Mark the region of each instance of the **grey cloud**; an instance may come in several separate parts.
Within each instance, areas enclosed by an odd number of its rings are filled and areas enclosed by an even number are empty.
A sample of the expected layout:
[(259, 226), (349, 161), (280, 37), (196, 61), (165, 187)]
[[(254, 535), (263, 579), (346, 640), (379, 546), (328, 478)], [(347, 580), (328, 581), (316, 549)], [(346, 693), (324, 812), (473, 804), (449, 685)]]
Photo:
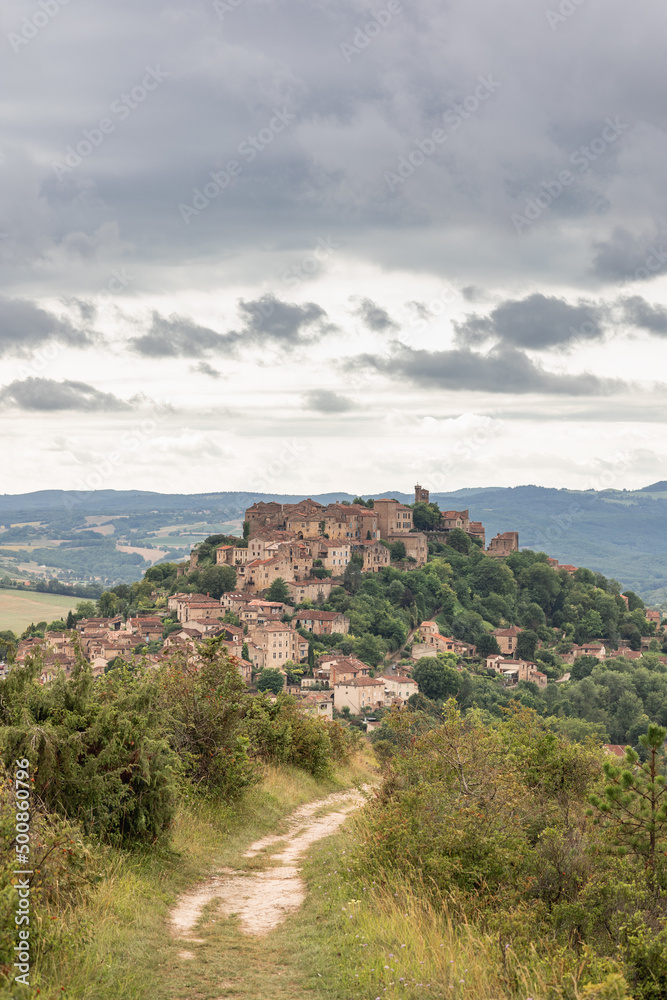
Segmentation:
[[(112, 218), (125, 239), (135, 242), (146, 264), (178, 263), (184, 269), (200, 260), (226, 260), (245, 250), (258, 281), (266, 275), (267, 258), (287, 229), (305, 252), (324, 231), (347, 237), (360, 258), (442, 273), (460, 269), (463, 282), (484, 284), (488, 273), (515, 264), (539, 271), (557, 260), (560, 275), (576, 266), (566, 250), (581, 245), (582, 235), (570, 221), (588, 218), (600, 194), (607, 197), (610, 232), (622, 210), (641, 220), (667, 208), (662, 145), (665, 123), (662, 41), (667, 19), (663, 5), (643, 5), (640, 46), (631, 5), (587, 5), (552, 31), (544, 16), (525, 17), (525, 0), (507, 0), (478, 19), (468, 0), (448, 0), (446, 7), (426, 0), (403, 4), (383, 31), (346, 59), (340, 45), (351, 45), (370, 15), (357, 0), (328, 0), (302, 8), (287, 0), (244, 5), (221, 21), (212, 2), (167, 5), (156, 0), (119, 0), (105, 9), (81, 10), (62, 37), (58, 49), (45, 45), (43, 74), (33, 71), (40, 40), (28, 44), (5, 66), (16, 107), (5, 128), (9, 147), (25, 150), (0, 197), (2, 228), (28, 241), (35, 256), (59, 242), (77, 258), (94, 251), (89, 238)], [(609, 115), (644, 123), (592, 163), (531, 228), (536, 253), (525, 254), (525, 238), (514, 239), (509, 215), (573, 165), (569, 158), (598, 135)], [(148, 53), (159, 53), (171, 77), (125, 118), (110, 110), (111, 98), (130, 90)], [(115, 130), (67, 176), (56, 182), (48, 165), (104, 116), (109, 114)], [(243, 171), (186, 227), (176, 205), (191, 200), (232, 157)], [(426, 142), (435, 127), (446, 130), (447, 139), (392, 193), (383, 176)], [(251, 157), (238, 148), (265, 128), (277, 109), (287, 107), (295, 120)], [(5, 0), (7, 29), (19, 31), (25, 12), (22, 0)], [(489, 100), (476, 107), (478, 79), (492, 74), (502, 86)], [(72, 68), (68, 74), (49, 74), (49, 61), (59, 59)], [(562, 212), (567, 201), (575, 205), (572, 216)], [(122, 47), (130, 32), (134, 44)]]
[(221, 376), (221, 372), (213, 367), (205, 361), (201, 361), (196, 365), (190, 366), (190, 372), (194, 374), (201, 374), (214, 379), (219, 379)]
[(522, 352), (512, 347), (498, 347), (485, 356), (466, 349), (433, 352), (402, 347), (389, 357), (382, 357), (366, 354), (351, 359), (343, 366), (348, 370), (371, 368), (395, 380), (407, 379), (417, 385), (432, 388), (518, 394), (539, 393), (550, 395), (605, 395), (628, 388), (627, 384), (615, 379), (602, 379), (589, 373), (575, 375), (551, 373), (536, 364)]
[(315, 389), (308, 392), (304, 398), (307, 407), (313, 410), (328, 414), (348, 412), (357, 408), (355, 403), (350, 399), (331, 390), (319, 389)]
[(109, 393), (105, 393), (86, 383), (68, 380), (60, 382), (50, 379), (35, 377), (30, 377), (22, 381), (18, 380), (11, 383), (0, 390), (0, 404), (7, 406), (14, 406), (27, 411), (47, 412), (69, 410), (90, 412), (130, 410), (130, 404)]
[(492, 311), (488, 317), (481, 317), (476, 314), (469, 314), (463, 322), (454, 324), (457, 342), (462, 345), (477, 346), (489, 340), (494, 340), (506, 345), (536, 350), (560, 347), (579, 341), (600, 339), (604, 334), (602, 322), (605, 312), (601, 306), (581, 302), (574, 307), (563, 299), (536, 293), (522, 300), (510, 300), (503, 303)]
[(314, 303), (296, 304), (283, 302), (269, 293), (256, 300), (239, 302), (239, 309), (244, 321), (243, 329), (222, 334), (197, 324), (189, 318), (172, 314), (168, 319), (153, 312), (151, 328), (147, 334), (130, 339), (129, 343), (136, 352), (147, 357), (184, 357), (201, 358), (214, 353), (235, 354), (242, 345), (257, 346), (272, 343), (286, 350), (310, 344), (337, 328), (327, 322), (325, 309)]
[(392, 320), (387, 311), (382, 308), (368, 298), (363, 298), (354, 312), (371, 331), (378, 332), (384, 332), (399, 329), (398, 324)]
[(667, 261), (667, 253), (665, 246), (667, 235), (664, 231), (655, 230), (653, 234), (635, 235), (623, 226), (616, 226), (609, 239), (593, 242), (594, 253), (592, 271), (598, 277), (608, 281), (647, 281), (664, 272)]
[(61, 320), (46, 310), (27, 300), (0, 297), (0, 355), (11, 354), (23, 355), (51, 341), (55, 341), (75, 347), (84, 347), (92, 344), (94, 339), (90, 333), (76, 328), (67, 320)]
[(325, 322), (327, 314), (323, 308), (313, 302), (301, 305), (286, 303), (278, 299), (273, 294), (266, 294), (257, 300), (248, 302), (241, 300), (240, 311), (245, 319), (244, 337), (261, 344), (266, 338), (289, 347), (311, 343), (325, 333), (331, 332), (337, 328), (332, 324)]
[(632, 296), (621, 300), (617, 303), (621, 307), (624, 320), (636, 327), (647, 330), (654, 334), (667, 335), (667, 309), (663, 306), (653, 306), (640, 296)]
[(406, 307), (412, 309), (419, 319), (424, 320), (430, 318), (432, 314), (431, 311), (426, 304), (415, 300), (413, 300), (406, 303)]
[(168, 318), (160, 316), (157, 312), (153, 312), (151, 328), (148, 333), (130, 340), (131, 345), (137, 353), (147, 357), (159, 358), (176, 357), (201, 357), (212, 351), (221, 351), (226, 348), (235, 346), (238, 339), (236, 334), (222, 335), (208, 328), (200, 326), (187, 318), (173, 314)]

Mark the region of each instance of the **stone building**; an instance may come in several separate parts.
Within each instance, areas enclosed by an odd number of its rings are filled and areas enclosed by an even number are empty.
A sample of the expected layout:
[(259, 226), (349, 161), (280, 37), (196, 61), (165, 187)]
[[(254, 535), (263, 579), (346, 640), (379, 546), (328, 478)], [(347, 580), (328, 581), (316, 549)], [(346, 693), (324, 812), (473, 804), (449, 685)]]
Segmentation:
[(349, 634), (350, 620), (343, 613), (317, 610), (300, 610), (292, 620), (295, 627), (302, 627), (315, 635), (328, 634)]
[(507, 531), (499, 534), (491, 540), (487, 550), (487, 554), (496, 557), (504, 557), (515, 551), (519, 551), (519, 537), (518, 532), (512, 531)]
[(415, 492), (415, 503), (423, 503), (428, 504), (430, 501), (430, 492), (426, 489), (417, 484), (414, 488)]

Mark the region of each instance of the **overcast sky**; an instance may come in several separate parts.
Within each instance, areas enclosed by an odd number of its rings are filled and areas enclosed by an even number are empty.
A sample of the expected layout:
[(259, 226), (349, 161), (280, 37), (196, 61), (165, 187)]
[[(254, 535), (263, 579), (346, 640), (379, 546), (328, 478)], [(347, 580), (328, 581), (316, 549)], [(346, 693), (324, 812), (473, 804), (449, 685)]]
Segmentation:
[(576, 488), (637, 487), (667, 477), (667, 445), (663, 440), (667, 345), (667, 108), (664, 60), (667, 8), (662, 0), (372, 0), (4, 0), (0, 13), (2, 68), (0, 223), (0, 418), (3, 435), (3, 493), (48, 488), (140, 488), (171, 492), (245, 489), (287, 492), (410, 490), (415, 481), (439, 491), (469, 486), (534, 484)]

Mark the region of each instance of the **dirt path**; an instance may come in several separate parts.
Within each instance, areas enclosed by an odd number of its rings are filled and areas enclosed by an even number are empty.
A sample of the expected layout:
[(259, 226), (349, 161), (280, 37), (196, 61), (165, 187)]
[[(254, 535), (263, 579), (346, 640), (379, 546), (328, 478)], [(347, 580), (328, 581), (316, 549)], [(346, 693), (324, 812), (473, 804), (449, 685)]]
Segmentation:
[[(252, 844), (244, 854), (244, 858), (265, 860), (266, 868), (257, 871), (257, 863), (245, 870), (224, 869), (194, 890), (180, 897), (170, 916), (170, 929), (173, 936), (184, 943), (203, 944), (203, 940), (193, 935), (207, 905), (218, 899), (218, 911), (225, 916), (238, 915), (243, 934), (259, 936), (267, 934), (301, 906), (305, 898), (305, 888), (299, 863), (310, 846), (319, 840), (336, 832), (350, 813), (366, 801), (361, 791), (352, 790), (333, 794), (298, 808), (287, 820), (287, 833), (268, 836)], [(195, 958), (191, 952), (183, 951), (181, 958)]]

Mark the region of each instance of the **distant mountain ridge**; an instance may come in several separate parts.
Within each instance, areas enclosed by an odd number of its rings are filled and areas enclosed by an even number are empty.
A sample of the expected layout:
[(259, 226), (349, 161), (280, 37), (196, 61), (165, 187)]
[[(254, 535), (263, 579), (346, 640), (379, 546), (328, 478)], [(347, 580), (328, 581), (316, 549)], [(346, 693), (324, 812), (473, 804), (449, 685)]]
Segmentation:
[[(633, 589), (653, 604), (667, 600), (667, 480), (636, 490), (581, 491), (533, 486), (464, 488), (447, 493), (432, 493), (430, 498), (444, 509), (469, 509), (471, 518), (485, 524), (487, 541), (500, 531), (519, 530), (520, 546), (544, 551), (562, 562), (585, 566), (617, 579), (625, 589)], [(247, 507), (257, 501), (298, 502), (307, 494), (262, 493), (250, 491), (227, 491), (191, 494), (167, 494), (136, 490), (102, 490), (83, 493), (73, 491), (47, 490), (19, 495), (0, 494), (0, 524), (42, 520), (55, 532), (81, 524), (88, 515), (138, 515), (147, 520), (190, 514), (205, 524), (239, 520)], [(322, 503), (354, 499), (355, 494), (342, 491), (309, 495)], [(394, 497), (403, 502), (413, 502), (414, 494), (396, 490), (386, 490), (373, 494), (363, 494), (365, 498)]]

